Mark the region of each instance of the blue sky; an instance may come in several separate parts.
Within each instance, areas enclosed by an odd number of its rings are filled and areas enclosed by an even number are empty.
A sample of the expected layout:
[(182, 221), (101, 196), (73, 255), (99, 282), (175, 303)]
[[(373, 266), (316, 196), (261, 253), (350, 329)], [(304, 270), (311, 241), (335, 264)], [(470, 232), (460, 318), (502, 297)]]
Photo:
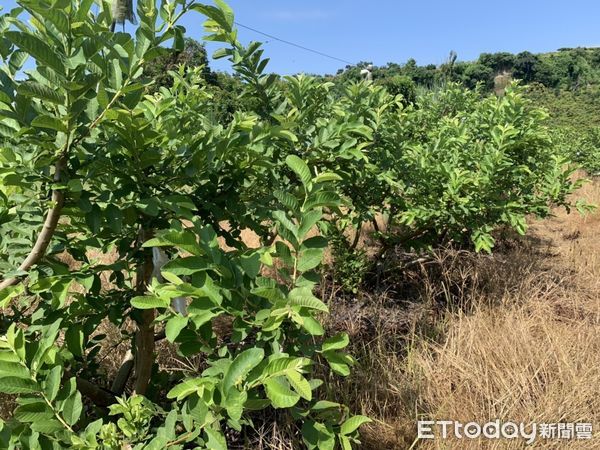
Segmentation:
[[(293, 1), (271, 0), (229, 0), (236, 13), (236, 20), (245, 25), (313, 49), (353, 62), (368, 60), (380, 65), (390, 62), (402, 63), (413, 56), (419, 64), (442, 63), (451, 50), (455, 50), (460, 60), (473, 60), (482, 52), (509, 51), (514, 53), (525, 50), (536, 52), (552, 51), (562, 47), (600, 46), (600, 1), (596, 0), (422, 0), (418, 1), (398, 0), (363, 1), (355, 0), (299, 0)], [(271, 58), (270, 70), (284, 74), (301, 72), (314, 73), (333, 73), (344, 64), (269, 39), (242, 28), (239, 35), (243, 42), (257, 40), (265, 42), (265, 54)], [(202, 35), (202, 16), (192, 12), (184, 22), (190, 36), (199, 39)], [(14, 0), (0, 0), (0, 4), (9, 7), (14, 5)], [(223, 62), (213, 62), (212, 67), (222, 69), (226, 68)]]

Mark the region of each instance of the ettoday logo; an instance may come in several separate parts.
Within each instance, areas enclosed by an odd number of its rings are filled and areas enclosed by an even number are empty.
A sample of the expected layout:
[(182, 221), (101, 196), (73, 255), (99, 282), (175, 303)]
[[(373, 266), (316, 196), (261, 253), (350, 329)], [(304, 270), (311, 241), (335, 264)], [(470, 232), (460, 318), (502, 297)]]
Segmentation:
[(531, 444), (537, 439), (592, 439), (592, 423), (532, 423), (526, 424), (522, 422), (503, 421), (497, 419), (483, 424), (476, 422), (463, 423), (458, 421), (449, 420), (431, 421), (417, 421), (418, 439), (446, 439), (450, 438), (463, 439), (476, 439), (480, 438), (491, 439), (523, 439), (527, 444)]

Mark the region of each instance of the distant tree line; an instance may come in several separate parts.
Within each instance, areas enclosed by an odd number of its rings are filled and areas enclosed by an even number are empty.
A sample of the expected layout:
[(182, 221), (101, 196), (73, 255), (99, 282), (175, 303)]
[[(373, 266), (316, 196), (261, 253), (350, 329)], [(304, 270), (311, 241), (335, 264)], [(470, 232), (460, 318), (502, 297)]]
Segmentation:
[[(418, 65), (415, 59), (410, 59), (403, 64), (391, 62), (383, 66), (375, 66), (372, 70), (374, 82), (385, 87), (391, 94), (402, 95), (405, 103), (415, 103), (418, 90), (427, 90), (448, 82), (459, 82), (472, 89), (479, 84), (489, 90), (493, 89), (499, 78), (518, 79), (525, 83), (555, 92), (566, 91), (576, 92), (590, 86), (600, 85), (600, 48), (564, 48), (552, 53), (536, 54), (526, 51), (516, 54), (506, 52), (482, 53), (475, 62), (457, 61), (457, 54), (453, 51), (442, 65)], [(182, 64), (199, 69), (206, 83), (206, 91), (214, 97), (214, 114), (217, 121), (225, 123), (230, 121), (236, 111), (250, 111), (255, 109), (256, 97), (240, 95), (245, 91), (244, 83), (238, 76), (211, 70), (204, 45), (192, 39), (186, 39), (184, 50), (177, 52), (168, 49), (147, 71), (146, 75), (155, 80), (154, 90), (169, 84), (173, 78), (167, 72), (176, 69)], [(336, 89), (343, 89), (347, 83), (362, 79), (360, 71), (372, 63), (364, 61), (339, 70), (336, 75), (325, 75), (325, 79), (336, 79)]]
[[(373, 78), (375, 82), (383, 84), (390, 89), (410, 96), (416, 86), (431, 88), (447, 81), (460, 82), (471, 89), (480, 83), (491, 90), (494, 86), (495, 78), (503, 75), (522, 80), (528, 84), (538, 83), (548, 88), (576, 90), (600, 82), (600, 48), (564, 48), (552, 53), (536, 54), (527, 51), (516, 54), (506, 52), (490, 53), (482, 53), (475, 62), (457, 61), (456, 53), (452, 52), (446, 62), (440, 65), (430, 64), (421, 66), (412, 58), (403, 64), (393, 63), (373, 68)], [(361, 62), (354, 66), (348, 66), (339, 70), (336, 76), (351, 80), (361, 79), (360, 71), (367, 66), (370, 62)]]

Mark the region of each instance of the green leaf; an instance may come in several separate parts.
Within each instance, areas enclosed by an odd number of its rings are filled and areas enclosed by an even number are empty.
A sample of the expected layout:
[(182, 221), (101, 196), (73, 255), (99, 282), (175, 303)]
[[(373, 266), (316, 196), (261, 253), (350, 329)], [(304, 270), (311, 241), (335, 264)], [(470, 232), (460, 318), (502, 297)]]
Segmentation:
[(191, 397), (185, 404), (186, 405), (186, 409), (191, 417), (198, 423), (205, 423), (209, 410), (204, 400), (197, 395)]
[(199, 4), (194, 4), (190, 9), (195, 10), (205, 15), (209, 18), (212, 19), (213, 23), (209, 21), (204, 26), (210, 28), (210, 31), (213, 31), (214, 25), (218, 25), (226, 32), (231, 32), (233, 27), (229, 24), (229, 20), (226, 16), (225, 13), (218, 8), (212, 6)]
[(135, 309), (140, 309), (168, 308), (169, 304), (169, 300), (160, 298), (153, 296), (139, 296), (135, 297), (131, 300), (131, 304)]
[(314, 411), (319, 412), (324, 411), (330, 409), (340, 409), (342, 405), (338, 403), (325, 400), (322, 400), (317, 402), (313, 405), (311, 409)]
[(14, 377), (8, 376), (10, 377), (0, 377), (0, 392), (7, 394), (25, 394), (39, 392), (39, 387), (34, 381), (30, 380), (26, 380), (21, 378)]
[(116, 58), (111, 60), (110, 79), (110, 84), (113, 89), (118, 90), (122, 88), (123, 83), (123, 79), (122, 72), (119, 60)]
[(81, 394), (77, 391), (67, 398), (64, 403), (62, 407), (62, 414), (66, 422), (70, 425), (74, 425), (78, 421), (81, 414), (83, 405), (82, 406)]
[(62, 308), (64, 305), (67, 299), (69, 291), (74, 281), (73, 279), (66, 278), (62, 278), (54, 282), (50, 290), (53, 296), (52, 305), (55, 308)]
[(84, 334), (81, 325), (73, 325), (66, 330), (65, 335), (65, 340), (67, 344), (67, 348), (76, 356), (83, 356), (84, 350)]
[(60, 132), (67, 133), (68, 131), (64, 124), (60, 120), (50, 116), (46, 115), (41, 115), (34, 118), (31, 123), (32, 126), (39, 128), (49, 129)]
[(300, 313), (303, 320), (302, 327), (307, 331), (313, 336), (320, 336), (324, 335), (325, 331), (320, 322), (315, 319), (308, 313), (304, 314)]
[(298, 226), (291, 221), (287, 216), (285, 212), (281, 211), (274, 211), (273, 216), (284, 228), (291, 232), (295, 239), (299, 242)]
[(194, 256), (174, 260), (168, 263), (162, 268), (161, 272), (168, 272), (177, 276), (188, 276), (198, 272), (205, 271), (210, 269), (210, 265), (206, 258)]
[(216, 60), (224, 58), (232, 54), (232, 50), (228, 48), (220, 48), (213, 52), (212, 58)]
[(302, 427), (302, 437), (310, 450), (334, 450), (335, 446), (335, 434), (330, 428), (321, 423), (310, 421), (312, 420), (306, 420)]
[(311, 288), (302, 287), (304, 288), (296, 288), (291, 291), (288, 296), (291, 305), (296, 306), (312, 309), (328, 313), (329, 311), (328, 307), (320, 300), (315, 297), (312, 292)]
[(276, 287), (258, 287), (251, 290), (252, 294), (256, 295), (269, 300), (273, 303), (286, 299), (280, 288)]
[(228, 31), (232, 30), (234, 25), (234, 13), (232, 9), (225, 1), (221, 0), (215, 0), (216, 5), (218, 6), (227, 22), (229, 26), (229, 27)]
[(173, 343), (177, 338), (183, 329), (187, 326), (188, 322), (188, 317), (177, 315), (168, 320), (165, 329), (166, 338)]
[(272, 359), (262, 371), (262, 376), (268, 377), (284, 375), (288, 372), (292, 371), (296, 371), (302, 368), (306, 364), (306, 360), (304, 358), (284, 357), (280, 357), (275, 359)]
[(0, 377), (15, 377), (27, 380), (31, 380), (31, 375), (28, 369), (18, 362), (4, 361), (0, 360)]
[(293, 195), (283, 191), (279, 190), (274, 192), (274, 196), (286, 207), (291, 211), (295, 211), (299, 208), (299, 204), (297, 199)]
[(18, 285), (5, 288), (0, 291), (0, 308), (4, 308), (8, 306), (12, 300), (12, 299), (17, 297), (23, 293), (24, 287), (22, 283), (18, 284)]
[(321, 249), (313, 248), (305, 251), (301, 253), (298, 259), (297, 270), (303, 272), (311, 270), (317, 267), (321, 264), (323, 257), (324, 251)]
[(100, 208), (97, 204), (93, 204), (89, 212), (85, 216), (85, 221), (90, 230), (95, 234), (99, 233), (102, 223), (103, 219), (103, 215)]
[(244, 405), (248, 398), (248, 393), (245, 391), (239, 391), (236, 389), (230, 389), (227, 393), (226, 401), (224, 405), (230, 418), (236, 421), (240, 420), (243, 414), (244, 410)]
[(475, 249), (477, 253), (483, 250), (487, 252), (487, 253), (491, 253), (495, 243), (494, 238), (490, 234), (485, 232), (478, 231), (473, 235), (472, 239), (475, 244)]
[(309, 168), (303, 160), (297, 156), (293, 155), (289, 155), (286, 159), (286, 163), (296, 174), (300, 179), (303, 184), (307, 190), (311, 186), (312, 176)]
[(301, 225), (299, 229), (299, 239), (303, 240), (305, 237), (322, 218), (323, 214), (319, 209), (315, 209), (317, 210), (312, 210), (304, 214), (301, 219)]
[(14, 417), (21, 422), (28, 423), (43, 421), (46, 421), (53, 418), (54, 414), (45, 402), (40, 400), (29, 403), (26, 403), (17, 407), (14, 412)]
[(303, 211), (309, 211), (315, 208), (322, 207), (329, 207), (331, 208), (338, 207), (341, 203), (340, 197), (337, 193), (328, 191), (320, 191), (310, 195), (303, 207)]
[(312, 399), (312, 393), (310, 385), (308, 381), (299, 373), (295, 371), (290, 371), (286, 373), (286, 377), (288, 381), (295, 391), (303, 398), (309, 401), (313, 400)]
[(328, 243), (327, 239), (322, 236), (315, 236), (303, 241), (302, 245), (302, 249), (313, 248), (325, 249), (328, 245)]
[(18, 84), (17, 88), (17, 92), (21, 95), (29, 97), (37, 98), (43, 100), (48, 101), (55, 104), (63, 104), (65, 100), (64, 96), (57, 91), (39, 83), (32, 81), (25, 81)]
[(43, 18), (50, 21), (61, 33), (65, 34), (69, 34), (69, 19), (65, 13), (57, 9), (48, 9), (44, 11)]
[(200, 328), (203, 324), (208, 322), (214, 317), (218, 315), (212, 310), (215, 306), (213, 302), (205, 298), (201, 299), (193, 299), (189, 305), (187, 309), (189, 317), (193, 321), (197, 328)]
[(177, 247), (196, 256), (201, 256), (204, 254), (204, 250), (198, 245), (196, 237), (193, 233), (186, 231), (176, 231), (170, 230), (169, 232), (163, 233), (155, 238), (149, 240), (144, 243), (142, 247), (153, 247), (170, 246)]
[(313, 181), (316, 183), (330, 182), (333, 181), (341, 181), (342, 179), (340, 176), (334, 173), (322, 173), (315, 177)]
[(2, 35), (21, 49), (35, 58), (38, 62), (51, 68), (60, 74), (64, 73), (65, 65), (62, 57), (54, 52), (53, 48), (38, 37), (28, 33), (16, 31), (6, 31)]
[(150, 198), (146, 199), (139, 200), (136, 204), (137, 208), (145, 214), (149, 216), (156, 217), (159, 213), (159, 206), (158, 201), (154, 198)]
[(46, 377), (44, 388), (44, 392), (47, 398), (52, 402), (56, 397), (60, 388), (63, 371), (62, 366), (56, 366), (50, 371)]
[(173, 284), (178, 286), (184, 284), (184, 281), (176, 275), (168, 271), (162, 272), (161, 270), (162, 277), (167, 281)]
[(25, 342), (23, 330), (17, 328), (15, 323), (12, 323), (9, 327), (6, 334), (7, 341), (10, 346), (14, 351), (21, 361), (25, 361)]
[(282, 128), (282, 127), (276, 126), (278, 127), (272, 127), (270, 130), (272, 136), (282, 138), (287, 140), (291, 142), (298, 142), (298, 138), (290, 131)]
[(105, 210), (105, 216), (108, 227), (115, 233), (120, 233), (122, 229), (123, 220), (124, 216), (122, 210), (114, 204), (109, 204)]
[(208, 438), (208, 442), (207, 440), (206, 446), (207, 450), (227, 450), (227, 443), (225, 437), (221, 431), (214, 430), (208, 427), (204, 430)]
[(343, 332), (325, 340), (322, 346), (322, 351), (337, 350), (342, 349), (346, 347), (349, 343), (349, 338), (347, 333)]
[(249, 277), (253, 279), (257, 277), (260, 273), (261, 267), (260, 254), (256, 252), (249, 255), (242, 255), (240, 262), (242, 267), (244, 271)]
[(342, 435), (338, 435), (338, 436), (342, 450), (352, 450), (352, 447), (351, 442), (347, 436)]
[(274, 408), (289, 408), (295, 405), (300, 399), (301, 396), (291, 390), (285, 377), (273, 377), (264, 381), (267, 396), (271, 401)]
[(167, 398), (171, 399), (176, 398), (177, 400), (181, 400), (194, 393), (199, 391), (203, 385), (209, 385), (210, 383), (209, 379), (197, 378), (191, 378), (183, 381), (171, 389), (167, 394)]
[(343, 423), (340, 430), (342, 435), (348, 435), (352, 433), (358, 429), (362, 424), (373, 422), (370, 418), (361, 415), (357, 415), (350, 418)]
[(31, 430), (38, 433), (44, 434), (51, 435), (59, 431), (64, 431), (64, 427), (58, 420), (51, 418), (47, 419), (33, 422), (31, 425)]
[(9, 61), (9, 66), (13, 74), (15, 74), (21, 70), (24, 64), (29, 57), (27, 53), (19, 50), (15, 50), (12, 54)]
[(260, 348), (251, 348), (240, 353), (234, 360), (228, 369), (223, 380), (223, 389), (225, 393), (231, 388), (241, 383), (253, 368), (257, 366), (264, 358), (264, 350)]
[(327, 351), (322, 353), (328, 362), (332, 371), (342, 376), (348, 376), (350, 373), (350, 366), (353, 361), (349, 356), (342, 353), (337, 352), (333, 351)]
[[(18, 355), (17, 355), (11, 351), (0, 351), (0, 361), (3, 362), (19, 363), (21, 360)], [(4, 347), (4, 343), (0, 340), (0, 347)]]

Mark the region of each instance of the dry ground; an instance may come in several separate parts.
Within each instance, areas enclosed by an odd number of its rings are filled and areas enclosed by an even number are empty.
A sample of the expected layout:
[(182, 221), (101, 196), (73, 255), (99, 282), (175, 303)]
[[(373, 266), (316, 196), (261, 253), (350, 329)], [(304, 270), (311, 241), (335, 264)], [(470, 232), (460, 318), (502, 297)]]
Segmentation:
[[(330, 327), (346, 329), (353, 335), (353, 350), (360, 362), (349, 383), (338, 383), (333, 390), (339, 398), (376, 421), (362, 430), (363, 449), (376, 450), (420, 448), (425, 449), (525, 449), (523, 440), (450, 440), (417, 441), (416, 420), (451, 420), (485, 422), (496, 419), (528, 423), (593, 422), (595, 436), (591, 441), (538, 439), (530, 448), (559, 449), (600, 449), (600, 211), (584, 217), (556, 210), (556, 217), (533, 223), (528, 239), (507, 240), (494, 258), (462, 255), (458, 252), (441, 252), (436, 263), (413, 270), (420, 302), (398, 305), (398, 293), (394, 291), (393, 302), (384, 294), (335, 307)], [(584, 187), (579, 196), (600, 205), (600, 180)], [(414, 289), (404, 274), (400, 288)]]

